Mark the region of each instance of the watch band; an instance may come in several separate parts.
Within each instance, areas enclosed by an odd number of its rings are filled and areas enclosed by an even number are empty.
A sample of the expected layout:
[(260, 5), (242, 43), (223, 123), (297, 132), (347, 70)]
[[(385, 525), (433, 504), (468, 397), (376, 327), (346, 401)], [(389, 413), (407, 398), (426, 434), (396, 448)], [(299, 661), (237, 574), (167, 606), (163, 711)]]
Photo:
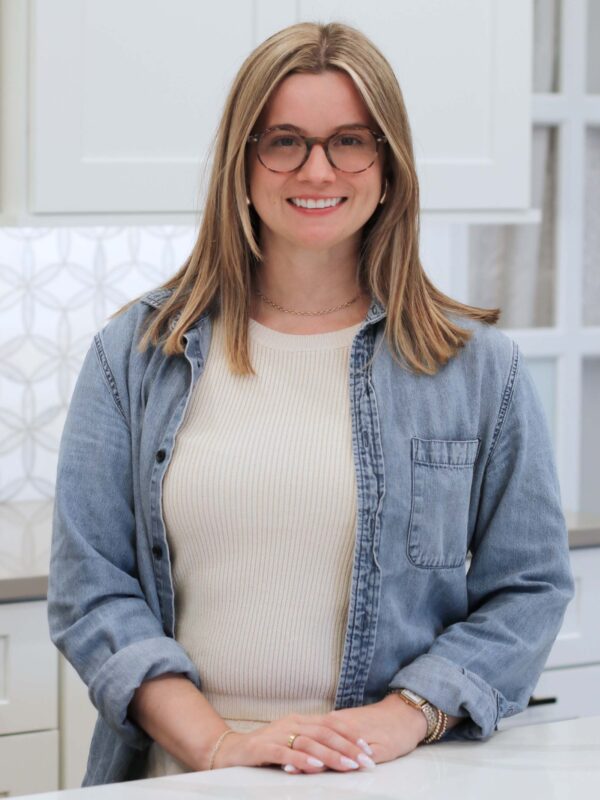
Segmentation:
[(447, 714), (440, 709), (430, 703), (424, 698), (408, 689), (404, 688), (388, 690), (388, 694), (393, 693), (397, 694), (405, 702), (409, 705), (422, 711), (426, 718), (427, 722), (427, 728), (425, 736), (421, 743), (428, 744), (440, 739), (446, 731), (448, 720)]

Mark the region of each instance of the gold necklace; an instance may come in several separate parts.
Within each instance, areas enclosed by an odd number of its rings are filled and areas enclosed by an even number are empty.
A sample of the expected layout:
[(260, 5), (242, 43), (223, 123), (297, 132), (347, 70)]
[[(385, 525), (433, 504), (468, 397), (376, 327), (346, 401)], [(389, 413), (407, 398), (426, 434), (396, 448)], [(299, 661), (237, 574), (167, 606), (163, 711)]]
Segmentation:
[(260, 296), (264, 301), (273, 307), (285, 313), (290, 313), (298, 315), (309, 315), (309, 316), (326, 314), (346, 308), (357, 300), (361, 295), (360, 291), (354, 298), (339, 306), (319, 311), (297, 311), (283, 308), (269, 299), (263, 294), (260, 291), (256, 290), (256, 294)]

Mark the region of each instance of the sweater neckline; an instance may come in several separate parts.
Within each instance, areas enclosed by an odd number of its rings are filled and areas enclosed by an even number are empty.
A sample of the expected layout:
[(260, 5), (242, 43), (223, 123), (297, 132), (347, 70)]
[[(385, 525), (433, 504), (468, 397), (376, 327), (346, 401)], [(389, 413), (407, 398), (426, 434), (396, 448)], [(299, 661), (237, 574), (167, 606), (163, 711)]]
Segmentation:
[(363, 324), (364, 319), (352, 326), (330, 332), (311, 334), (293, 334), (280, 332), (262, 324), (250, 317), (248, 330), (250, 340), (262, 346), (280, 350), (291, 350), (298, 351), (332, 349), (347, 347), (351, 344), (356, 333)]

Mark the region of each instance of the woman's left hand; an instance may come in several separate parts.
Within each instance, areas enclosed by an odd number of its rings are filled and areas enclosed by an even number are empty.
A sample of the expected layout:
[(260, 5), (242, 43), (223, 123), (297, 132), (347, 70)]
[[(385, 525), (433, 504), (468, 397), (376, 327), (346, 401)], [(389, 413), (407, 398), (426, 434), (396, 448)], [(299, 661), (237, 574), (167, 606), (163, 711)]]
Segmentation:
[(372, 752), (367, 752), (376, 764), (390, 761), (410, 753), (426, 737), (427, 721), (423, 712), (410, 706), (395, 694), (390, 694), (378, 702), (364, 706), (331, 711), (319, 718), (320, 724), (335, 727), (336, 720), (349, 724), (359, 730)]

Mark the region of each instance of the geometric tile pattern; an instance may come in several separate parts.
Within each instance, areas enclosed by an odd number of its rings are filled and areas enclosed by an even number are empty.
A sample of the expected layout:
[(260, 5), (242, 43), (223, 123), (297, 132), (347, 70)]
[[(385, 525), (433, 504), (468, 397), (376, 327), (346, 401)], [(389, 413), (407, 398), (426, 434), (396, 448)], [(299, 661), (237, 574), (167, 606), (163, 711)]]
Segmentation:
[(0, 502), (53, 498), (58, 448), (67, 409), (78, 372), (95, 333), (105, 325), (110, 314), (133, 297), (160, 284), (178, 270), (191, 251), (198, 231), (188, 225), (171, 226), (104, 227), (0, 228)]

